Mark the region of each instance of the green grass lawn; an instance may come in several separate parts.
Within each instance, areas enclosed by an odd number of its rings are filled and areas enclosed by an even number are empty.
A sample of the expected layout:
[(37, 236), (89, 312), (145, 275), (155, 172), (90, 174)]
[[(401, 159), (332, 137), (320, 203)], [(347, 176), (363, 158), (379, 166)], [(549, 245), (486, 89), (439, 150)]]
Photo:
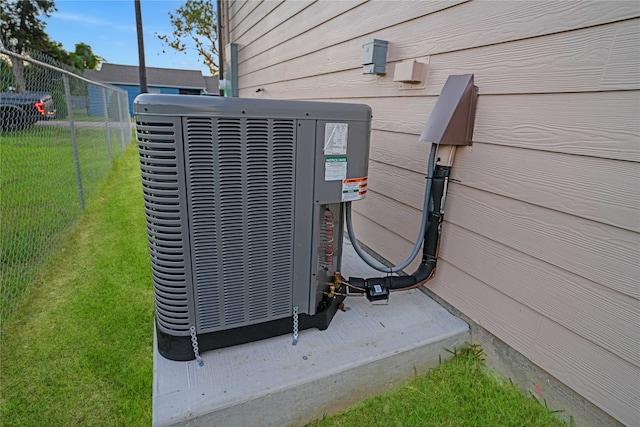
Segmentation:
[(527, 397), (514, 384), (499, 377), (486, 367), (482, 359), (482, 351), (479, 347), (471, 346), (457, 351), (453, 359), (402, 386), (360, 403), (335, 416), (324, 419), (311, 425), (315, 427), (404, 427), (503, 426), (550, 427), (567, 425), (552, 412), (531, 396)]
[[(152, 386), (153, 295), (138, 165), (135, 147), (131, 145), (107, 181), (45, 270), (31, 286), (31, 291), (7, 326), (1, 346), (2, 368), (0, 375), (0, 415), (4, 426), (147, 426), (151, 424)], [(528, 397), (507, 381), (503, 381), (484, 366), (479, 349), (472, 347), (458, 352), (454, 359), (405, 385), (355, 406), (339, 415), (319, 421), (315, 426), (558, 426), (564, 424), (532, 397)]]
[(131, 146), (67, 240), (57, 252), (47, 269), (31, 286), (31, 291), (8, 324), (1, 344), (2, 366), (0, 391), (2, 423), (8, 426), (80, 426), (99, 425), (145, 426), (151, 423), (152, 347), (153, 327), (153, 298), (138, 168), (135, 147)]
[[(87, 109), (74, 109), (73, 111), (74, 121), (79, 122), (89, 122), (104, 123), (104, 116), (89, 116)], [(57, 118), (54, 120), (65, 122), (69, 120), (68, 116), (63, 118)], [(115, 121), (118, 117), (110, 117), (111, 122)]]
[[(20, 299), (26, 285), (35, 279), (48, 258), (53, 254), (81, 213), (75, 165), (69, 129), (55, 126), (33, 126), (22, 131), (2, 134), (0, 138), (0, 204), (2, 216), (0, 223), (0, 267), (2, 287), (0, 294), (0, 308), (2, 321), (7, 319)], [(112, 166), (105, 143), (104, 130), (99, 128), (79, 128), (77, 132), (77, 146), (85, 200), (90, 200), (105, 180)]]

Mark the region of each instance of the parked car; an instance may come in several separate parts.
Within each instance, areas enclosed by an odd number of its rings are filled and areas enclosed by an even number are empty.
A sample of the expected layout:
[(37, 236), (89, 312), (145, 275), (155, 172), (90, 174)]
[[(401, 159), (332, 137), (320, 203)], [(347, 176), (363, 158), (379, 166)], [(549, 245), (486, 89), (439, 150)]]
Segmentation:
[(0, 94), (0, 126), (3, 131), (15, 131), (24, 129), (34, 124), (39, 120), (48, 120), (54, 118), (56, 113), (52, 96), (47, 93), (38, 93), (34, 92), (24, 93), (4, 92)]

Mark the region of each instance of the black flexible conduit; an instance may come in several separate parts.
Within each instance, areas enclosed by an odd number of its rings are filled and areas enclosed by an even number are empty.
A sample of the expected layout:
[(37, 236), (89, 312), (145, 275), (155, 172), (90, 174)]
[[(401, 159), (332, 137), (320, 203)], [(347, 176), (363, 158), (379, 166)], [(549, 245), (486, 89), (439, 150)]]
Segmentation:
[[(373, 293), (379, 292), (372, 289), (385, 290), (396, 290), (412, 288), (420, 285), (434, 275), (436, 266), (441, 224), (443, 219), (442, 210), (443, 197), (445, 193), (445, 188), (450, 172), (450, 166), (435, 166), (435, 152), (437, 145), (433, 143), (429, 162), (423, 216), (423, 221), (418, 241), (411, 256), (397, 267), (386, 267), (369, 256), (359, 245), (353, 232), (350, 205), (347, 205), (347, 227), (349, 236), (355, 250), (368, 265), (381, 271), (389, 273), (387, 277), (365, 278), (350, 277), (348, 281), (352, 291), (366, 292), (368, 297)], [(408, 276), (391, 276), (390, 274), (404, 268), (413, 261), (422, 243), (424, 243), (421, 263), (416, 271)], [(373, 259), (375, 263), (369, 263)]]

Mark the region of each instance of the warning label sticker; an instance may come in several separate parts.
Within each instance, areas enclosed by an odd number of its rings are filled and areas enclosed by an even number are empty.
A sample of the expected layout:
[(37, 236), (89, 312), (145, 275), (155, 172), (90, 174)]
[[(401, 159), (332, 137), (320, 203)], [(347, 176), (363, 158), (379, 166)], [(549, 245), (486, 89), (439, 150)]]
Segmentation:
[(335, 181), (344, 180), (347, 175), (347, 156), (329, 156), (325, 158), (325, 181)]
[(351, 201), (358, 200), (365, 198), (367, 190), (367, 181), (368, 177), (362, 177), (358, 178), (344, 179), (342, 185), (342, 201), (345, 202)]
[(325, 123), (324, 155), (347, 155), (348, 124), (347, 123)]

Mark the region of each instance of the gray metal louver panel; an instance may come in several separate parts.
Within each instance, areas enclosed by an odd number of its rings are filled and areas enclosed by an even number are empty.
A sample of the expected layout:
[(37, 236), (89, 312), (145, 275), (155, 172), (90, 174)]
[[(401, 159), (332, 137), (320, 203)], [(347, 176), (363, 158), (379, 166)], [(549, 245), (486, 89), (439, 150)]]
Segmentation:
[(192, 254), (197, 318), (200, 332), (207, 332), (263, 322), (288, 316), (291, 312), (293, 249), (293, 223), (295, 120), (187, 118), (185, 122), (188, 186), (192, 242)]
[(182, 221), (184, 205), (180, 198), (180, 175), (175, 126), (171, 123), (150, 123), (136, 122), (137, 138), (141, 168), (144, 203), (154, 285), (156, 316), (160, 328), (175, 334), (188, 334), (191, 321), (188, 291), (187, 262), (185, 258), (186, 242)]
[[(294, 184), (295, 180), (295, 123), (287, 121), (274, 120), (273, 127), (273, 149), (272, 182), (270, 207), (273, 215), (271, 233), (280, 238), (271, 240), (272, 250), (273, 255), (270, 261), (271, 270), (278, 272), (290, 274), (293, 269), (293, 231), (294, 227), (293, 204), (295, 188)], [(286, 300), (288, 305), (279, 305), (274, 311), (274, 315), (280, 317), (290, 314), (291, 304), (291, 290), (284, 288), (280, 285), (279, 277), (275, 277), (270, 283), (270, 290), (271, 298), (275, 301)], [(292, 276), (287, 279), (292, 281)]]

